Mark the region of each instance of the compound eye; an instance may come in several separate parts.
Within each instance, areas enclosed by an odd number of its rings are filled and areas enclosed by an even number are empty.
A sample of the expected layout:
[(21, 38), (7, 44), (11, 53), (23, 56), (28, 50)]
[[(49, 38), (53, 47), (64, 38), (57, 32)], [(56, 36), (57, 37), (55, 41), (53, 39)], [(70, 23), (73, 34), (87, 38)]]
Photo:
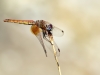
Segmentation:
[(50, 24), (48, 25), (52, 28), (53, 27), (52, 24)]

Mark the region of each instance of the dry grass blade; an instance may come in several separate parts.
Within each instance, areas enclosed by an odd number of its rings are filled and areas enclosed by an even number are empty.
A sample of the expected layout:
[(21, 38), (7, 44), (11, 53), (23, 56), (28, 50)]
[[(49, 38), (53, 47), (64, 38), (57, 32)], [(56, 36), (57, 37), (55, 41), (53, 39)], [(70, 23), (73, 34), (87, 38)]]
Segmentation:
[(57, 65), (59, 73), (59, 75), (62, 75), (61, 72), (60, 66), (58, 60), (57, 55), (56, 57), (56, 52), (53, 40), (53, 37), (50, 37), (50, 40), (52, 44), (54, 55)]

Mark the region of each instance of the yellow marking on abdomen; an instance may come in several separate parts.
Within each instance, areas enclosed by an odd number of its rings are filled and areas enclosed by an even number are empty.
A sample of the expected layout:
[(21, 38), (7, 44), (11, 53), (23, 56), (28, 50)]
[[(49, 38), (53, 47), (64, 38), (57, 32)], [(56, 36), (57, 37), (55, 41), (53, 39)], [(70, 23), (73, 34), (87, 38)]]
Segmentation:
[(5, 19), (4, 22), (16, 23), (28, 25), (29, 24), (34, 24), (36, 23), (32, 20), (19, 20), (9, 19)]

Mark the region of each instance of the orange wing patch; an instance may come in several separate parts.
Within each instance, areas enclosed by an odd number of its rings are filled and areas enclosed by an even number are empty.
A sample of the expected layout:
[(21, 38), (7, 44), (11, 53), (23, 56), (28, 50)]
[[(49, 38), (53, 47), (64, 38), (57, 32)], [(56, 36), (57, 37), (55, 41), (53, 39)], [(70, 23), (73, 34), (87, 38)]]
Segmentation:
[(35, 34), (35, 35), (39, 35), (37, 34), (41, 32), (40, 28), (36, 25), (32, 25), (31, 28), (31, 32)]

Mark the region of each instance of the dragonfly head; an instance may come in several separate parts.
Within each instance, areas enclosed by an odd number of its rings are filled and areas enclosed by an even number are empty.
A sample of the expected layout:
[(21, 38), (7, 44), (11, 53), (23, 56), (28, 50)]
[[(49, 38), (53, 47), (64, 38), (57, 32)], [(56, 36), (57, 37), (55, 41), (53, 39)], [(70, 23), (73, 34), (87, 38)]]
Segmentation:
[(50, 25), (46, 25), (46, 29), (51, 31), (53, 28), (52, 24), (48, 24)]

